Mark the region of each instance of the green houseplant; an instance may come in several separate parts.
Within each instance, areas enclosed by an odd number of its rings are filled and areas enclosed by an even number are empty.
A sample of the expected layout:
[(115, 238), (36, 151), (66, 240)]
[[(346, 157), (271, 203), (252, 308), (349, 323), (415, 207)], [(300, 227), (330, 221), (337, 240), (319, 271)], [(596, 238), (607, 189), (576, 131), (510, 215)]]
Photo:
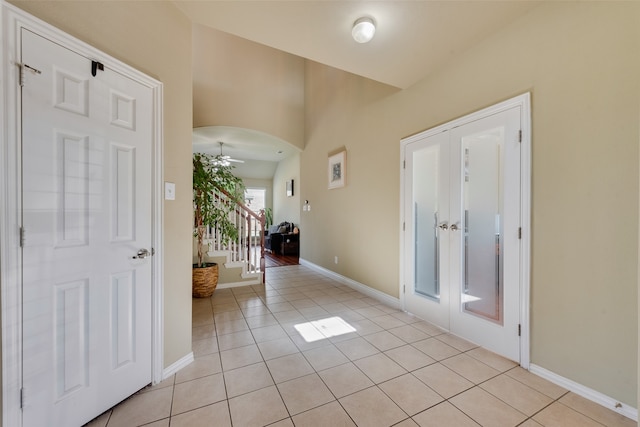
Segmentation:
[[(194, 214), (194, 236), (197, 241), (197, 263), (193, 265), (193, 296), (202, 297), (210, 296), (217, 286), (218, 272), (217, 264), (204, 262), (205, 251), (204, 238), (207, 225), (213, 226), (217, 231), (216, 238), (225, 243), (238, 240), (238, 230), (236, 226), (230, 219), (230, 214), (235, 208), (236, 203), (242, 201), (245, 189), (242, 180), (231, 173), (233, 168), (225, 158), (219, 155), (211, 155), (196, 152), (193, 156), (193, 192)], [(219, 197), (220, 189), (228, 197)]]
[(265, 226), (267, 230), (273, 223), (273, 218), (272, 209), (268, 207), (264, 209), (265, 221)]

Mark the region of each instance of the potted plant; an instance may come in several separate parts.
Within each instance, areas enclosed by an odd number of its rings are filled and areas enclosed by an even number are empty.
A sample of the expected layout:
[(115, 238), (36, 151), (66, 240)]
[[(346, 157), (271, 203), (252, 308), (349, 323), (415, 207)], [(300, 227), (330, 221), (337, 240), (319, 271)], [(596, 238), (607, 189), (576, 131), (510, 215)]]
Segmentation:
[(265, 219), (265, 228), (267, 229), (272, 225), (273, 219), (272, 209), (268, 207), (264, 209)]
[[(237, 241), (238, 237), (238, 230), (236, 226), (230, 219), (230, 214), (235, 207), (236, 202), (241, 202), (244, 194), (244, 186), (241, 179), (233, 175), (232, 171), (233, 167), (223, 156), (195, 153), (193, 157), (193, 191), (194, 213), (194, 236), (197, 240), (197, 263), (193, 265), (192, 275), (193, 297), (210, 297), (217, 285), (218, 275), (218, 267), (216, 263), (205, 263), (204, 259), (205, 253), (204, 239), (207, 226), (211, 226), (217, 231), (216, 238), (222, 242)], [(221, 189), (228, 198), (222, 199), (219, 195)]]

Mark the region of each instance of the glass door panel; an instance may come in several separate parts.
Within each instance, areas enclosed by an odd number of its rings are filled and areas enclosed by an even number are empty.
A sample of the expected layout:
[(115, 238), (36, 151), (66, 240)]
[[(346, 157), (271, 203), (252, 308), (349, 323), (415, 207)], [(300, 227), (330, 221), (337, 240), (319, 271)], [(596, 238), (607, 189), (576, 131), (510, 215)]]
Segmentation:
[(519, 344), (518, 329), (520, 242), (518, 235), (520, 220), (520, 146), (518, 139), (520, 108), (512, 108), (457, 127), (452, 129), (450, 139), (452, 160), (451, 191), (457, 193), (451, 196), (450, 221), (454, 224), (450, 229), (451, 250), (450, 279), (449, 291), (451, 295), (450, 331), (454, 334), (479, 344), (512, 360), (519, 360)]
[(404, 251), (406, 255), (403, 260), (405, 275), (405, 306), (407, 310), (427, 320), (448, 328), (449, 318), (449, 292), (442, 292), (443, 283), (448, 283), (449, 238), (448, 233), (449, 201), (449, 138), (446, 132), (420, 138), (405, 147), (404, 193), (405, 233)]
[(463, 256), (463, 276), (462, 309), (467, 312), (498, 323), (502, 325), (503, 287), (501, 237), (502, 233), (501, 226), (503, 190), (502, 182), (503, 170), (504, 127), (499, 127), (463, 137), (461, 151), (463, 158), (463, 180), (462, 184), (464, 245)]
[(413, 224), (415, 249), (414, 250), (414, 263), (415, 267), (414, 280), (414, 286), (415, 292), (439, 302), (440, 297), (439, 274), (439, 206), (439, 157), (440, 147), (435, 145), (416, 152), (413, 157), (413, 180), (422, 184), (413, 188)]

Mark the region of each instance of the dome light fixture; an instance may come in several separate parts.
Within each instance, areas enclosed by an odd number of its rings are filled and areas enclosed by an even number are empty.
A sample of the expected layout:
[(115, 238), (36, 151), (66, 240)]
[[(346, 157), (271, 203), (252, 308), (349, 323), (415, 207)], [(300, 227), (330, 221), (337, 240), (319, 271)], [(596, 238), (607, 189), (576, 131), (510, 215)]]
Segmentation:
[(352, 35), (355, 41), (359, 43), (366, 43), (370, 41), (375, 35), (376, 27), (374, 22), (372, 18), (368, 17), (361, 17), (355, 21), (353, 27), (352, 31)]

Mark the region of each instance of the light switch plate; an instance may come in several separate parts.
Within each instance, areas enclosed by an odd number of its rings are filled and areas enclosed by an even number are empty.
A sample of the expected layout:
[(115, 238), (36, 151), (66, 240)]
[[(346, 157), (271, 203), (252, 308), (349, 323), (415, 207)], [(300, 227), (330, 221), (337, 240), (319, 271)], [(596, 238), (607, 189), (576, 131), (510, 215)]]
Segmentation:
[(165, 182), (165, 200), (175, 200), (175, 183), (169, 182)]

